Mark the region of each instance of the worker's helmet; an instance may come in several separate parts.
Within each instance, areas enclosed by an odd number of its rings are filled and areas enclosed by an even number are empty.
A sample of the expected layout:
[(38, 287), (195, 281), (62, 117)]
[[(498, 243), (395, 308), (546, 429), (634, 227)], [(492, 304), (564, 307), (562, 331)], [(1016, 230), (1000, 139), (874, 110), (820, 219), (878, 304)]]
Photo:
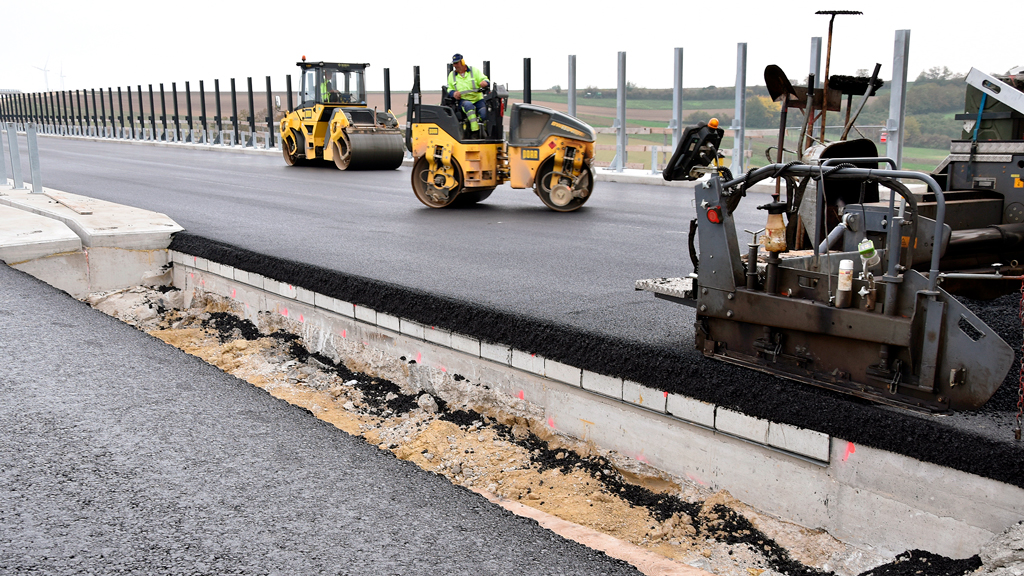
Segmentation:
[(465, 66), (465, 64), (463, 56), (459, 53), (455, 53), (452, 58), (452, 65), (460, 63)]

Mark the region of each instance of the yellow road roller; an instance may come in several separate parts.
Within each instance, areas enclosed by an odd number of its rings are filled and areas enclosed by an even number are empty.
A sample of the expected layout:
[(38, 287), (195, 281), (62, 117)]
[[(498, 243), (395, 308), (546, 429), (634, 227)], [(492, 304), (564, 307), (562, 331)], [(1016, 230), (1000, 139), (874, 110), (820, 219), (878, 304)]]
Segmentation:
[(429, 208), (442, 208), (458, 203), (475, 203), (486, 199), (498, 185), (509, 182), (512, 188), (532, 188), (544, 204), (554, 211), (569, 212), (579, 209), (590, 198), (594, 183), (592, 168), (595, 151), (595, 132), (589, 125), (573, 117), (545, 107), (529, 104), (515, 104), (511, 107), (509, 135), (506, 142), (503, 121), (509, 93), (503, 85), (492, 85), (485, 95), (488, 120), (478, 133), (471, 132), (461, 107), (442, 90), (441, 105), (423, 105), (418, 75), (409, 97), (406, 133), (406, 145), (414, 157), (412, 185), (416, 197)]
[(367, 106), (365, 80), (366, 63), (345, 63), (307, 62), (305, 56), (297, 64), (302, 70), (297, 107), (281, 119), (279, 127), (282, 152), (286, 164), (293, 165), (318, 161), (333, 162), (341, 170), (353, 169), (380, 170), (397, 169), (402, 163), (405, 154), (403, 138), (397, 119), (391, 111), (378, 111)]

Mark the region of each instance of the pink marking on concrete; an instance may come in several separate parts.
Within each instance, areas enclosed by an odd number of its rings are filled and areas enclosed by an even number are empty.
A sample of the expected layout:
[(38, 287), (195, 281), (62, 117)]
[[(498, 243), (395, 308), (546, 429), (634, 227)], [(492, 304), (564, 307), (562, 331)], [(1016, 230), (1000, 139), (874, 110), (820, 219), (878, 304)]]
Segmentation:
[(281, 313), (283, 316), (287, 317), (288, 315), (288, 311), (287, 307), (284, 307)]
[(438, 365), (438, 369), (442, 371), (443, 372), (447, 372), (447, 371), (446, 367), (442, 365)]
[(553, 417), (549, 417), (547, 423), (548, 427), (553, 429), (556, 428), (555, 423)]
[(635, 455), (635, 459), (640, 462), (645, 463), (649, 463), (649, 461), (646, 456), (642, 453)]
[(667, 398), (669, 394), (667, 391), (664, 391), (664, 397)]
[(236, 299), (236, 289), (232, 289), (231, 296), (232, 299)]
[(417, 354), (416, 359), (417, 363), (422, 363), (422, 354), (419, 352), (417, 352)]
[(520, 390), (517, 395), (518, 398), (522, 400), (526, 399), (524, 397), (525, 395), (523, 390)]
[(707, 486), (707, 483), (700, 478), (696, 476), (691, 473), (687, 473), (687, 478), (690, 480), (703, 486)]
[(852, 442), (848, 442), (842, 461), (845, 462), (847, 461), (851, 454), (855, 453), (856, 449), (854, 444)]
[(344, 328), (343, 330), (342, 328), (341, 333), (342, 338), (346, 338), (347, 336), (347, 332)]
[(300, 312), (300, 323), (304, 323), (304, 317)]

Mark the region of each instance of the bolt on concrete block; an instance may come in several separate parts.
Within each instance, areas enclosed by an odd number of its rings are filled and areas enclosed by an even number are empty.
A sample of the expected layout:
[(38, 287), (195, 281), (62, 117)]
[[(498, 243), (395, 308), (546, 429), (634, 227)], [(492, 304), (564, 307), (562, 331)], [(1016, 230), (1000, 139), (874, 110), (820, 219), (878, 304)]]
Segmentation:
[(296, 287), (296, 297), (299, 301), (310, 305), (314, 305), (314, 292), (310, 290), (300, 287)]
[[(423, 325), (406, 319), (399, 319), (400, 333), (412, 337), (420, 339), (424, 339), (424, 332), (425, 330)], [(380, 315), (378, 315), (378, 322), (380, 322)]]
[(354, 317), (358, 320), (376, 325), (377, 323), (377, 313), (374, 309), (364, 306), (354, 305)]
[[(623, 382), (622, 397), (623, 400), (660, 412), (666, 412), (667, 396), (665, 392), (648, 387), (635, 382), (626, 380)], [(584, 387), (586, 387), (586, 382), (584, 378)]]
[(485, 359), (491, 360), (506, 365), (511, 365), (511, 347), (506, 345), (481, 342), (481, 346), (480, 356)]
[(720, 407), (716, 407), (715, 427), (717, 430), (762, 444), (768, 445), (768, 433), (769, 421), (749, 416), (745, 414)]
[(711, 428), (715, 427), (715, 405), (677, 394), (670, 393), (666, 400), (666, 411), (677, 418)]
[(511, 363), (512, 367), (542, 376), (544, 375), (544, 358), (540, 356), (512, 348)]
[(481, 344), (479, 340), (471, 337), (455, 333), (451, 333), (451, 347), (458, 351), (478, 357), (481, 357)]
[(622, 400), (623, 396), (623, 379), (621, 378), (607, 376), (586, 370), (582, 370), (581, 384), (584, 389)]
[[(451, 332), (447, 330), (429, 326), (424, 326), (423, 338), (429, 342), (450, 348), (454, 347), (453, 344), (453, 336)], [(479, 357), (479, 343), (476, 344), (475, 352), (470, 352)]]
[(830, 439), (829, 435), (815, 431), (796, 427), (791, 425), (774, 422), (770, 422), (768, 432), (768, 445), (824, 462), (829, 462), (830, 446)]
[(580, 387), (582, 379), (582, 369), (564, 364), (550, 359), (545, 359), (545, 376), (551, 379), (575, 386)]

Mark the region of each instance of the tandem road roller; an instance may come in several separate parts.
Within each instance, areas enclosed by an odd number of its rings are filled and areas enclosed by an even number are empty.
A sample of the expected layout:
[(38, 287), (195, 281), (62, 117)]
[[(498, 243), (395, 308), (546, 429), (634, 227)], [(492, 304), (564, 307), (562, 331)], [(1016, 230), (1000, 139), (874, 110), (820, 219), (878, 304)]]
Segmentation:
[(442, 105), (423, 105), (418, 74), (409, 97), (406, 144), (414, 158), (412, 186), (417, 198), (429, 208), (442, 208), (457, 203), (475, 203), (486, 199), (498, 185), (509, 182), (513, 188), (532, 188), (544, 204), (554, 211), (569, 212), (582, 207), (592, 193), (594, 181), (592, 169), (595, 147), (595, 132), (589, 125), (571, 116), (540, 106), (528, 104), (514, 104), (511, 109), (509, 137), (505, 142), (503, 120), (508, 93), (504, 86), (494, 85), (485, 97), (488, 112), (486, 125), (479, 135), (470, 133), (461, 107), (442, 90)]
[(290, 166), (309, 161), (332, 161), (340, 169), (397, 169), (402, 163), (404, 155), (402, 134), (396, 117), (389, 111), (378, 111), (367, 106), (365, 80), (366, 63), (345, 63), (307, 62), (305, 56), (297, 64), (302, 70), (298, 106), (280, 121), (281, 146), (285, 162)]

